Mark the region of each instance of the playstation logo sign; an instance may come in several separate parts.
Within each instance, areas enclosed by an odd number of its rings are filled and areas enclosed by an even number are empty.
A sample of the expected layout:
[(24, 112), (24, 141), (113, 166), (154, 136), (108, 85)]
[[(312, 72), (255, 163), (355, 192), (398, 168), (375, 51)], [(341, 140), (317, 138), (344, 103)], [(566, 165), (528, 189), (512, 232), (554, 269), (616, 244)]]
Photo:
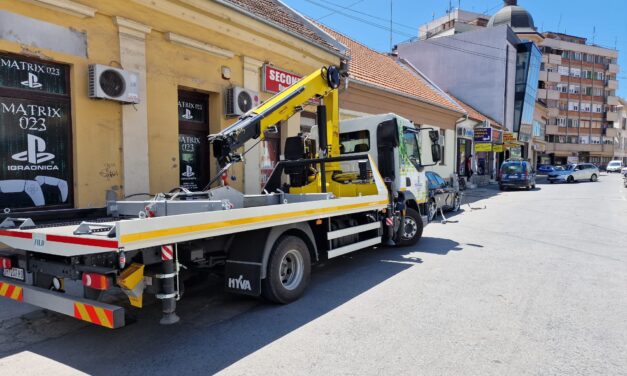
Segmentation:
[(191, 113), (190, 109), (185, 109), (185, 114), (182, 115), (182, 119), (183, 118), (187, 120), (191, 120), (193, 119), (193, 115)]
[(27, 143), (27, 150), (13, 155), (12, 158), (17, 161), (23, 162), (27, 162), (31, 164), (38, 164), (46, 162), (51, 160), (55, 158), (54, 154), (45, 152), (46, 148), (46, 142), (42, 138), (35, 136), (31, 134), (28, 134)]
[(187, 178), (191, 178), (195, 176), (195, 174), (193, 171), (192, 167), (189, 165), (186, 166), (186, 171), (182, 173), (182, 177), (183, 176)]
[(43, 87), (42, 86), (42, 84), (38, 82), (38, 77), (34, 74), (29, 72), (28, 75), (28, 80), (24, 81), (21, 82), (22, 85), (31, 88), (35, 89)]

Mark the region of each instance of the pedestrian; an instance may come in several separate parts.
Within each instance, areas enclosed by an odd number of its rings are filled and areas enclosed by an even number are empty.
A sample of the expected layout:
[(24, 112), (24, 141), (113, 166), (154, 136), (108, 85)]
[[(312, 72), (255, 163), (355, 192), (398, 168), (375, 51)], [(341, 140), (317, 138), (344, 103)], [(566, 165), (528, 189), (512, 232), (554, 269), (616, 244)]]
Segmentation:
[(469, 181), (473, 173), (472, 166), (472, 154), (471, 154), (466, 158), (465, 163), (465, 171), (467, 179)]

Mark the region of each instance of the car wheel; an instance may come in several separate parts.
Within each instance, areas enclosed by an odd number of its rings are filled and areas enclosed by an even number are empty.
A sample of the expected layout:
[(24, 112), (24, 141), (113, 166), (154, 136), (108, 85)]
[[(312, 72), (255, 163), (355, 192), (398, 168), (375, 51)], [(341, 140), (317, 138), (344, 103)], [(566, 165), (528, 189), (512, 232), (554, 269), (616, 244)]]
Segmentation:
[(437, 212), (437, 207), (436, 203), (434, 199), (431, 199), (428, 204), (428, 219), (430, 223), (436, 216)]
[(268, 260), (267, 273), (266, 277), (262, 282), (262, 293), (263, 297), (272, 302), (284, 304), (291, 302), (299, 298), (304, 292), (309, 282), (311, 267), (310, 255), (308, 247), (302, 239), (296, 236), (289, 235), (283, 237), (276, 242)]
[(590, 180), (591, 182), (595, 182), (599, 179), (598, 178), (596, 174), (592, 174)]
[(568, 176), (567, 181), (567, 183), (572, 183), (574, 182), (574, 178), (571, 174), (571, 176)]
[(536, 189), (536, 185), (534, 183), (531, 187), (532, 189)]
[(504, 186), (503, 185), (499, 185), (499, 188), (501, 191), (505, 191), (506, 190)]
[(550, 185), (551, 184), (554, 184), (556, 182), (553, 180), (549, 180)]
[(404, 230), (400, 240), (398, 243), (399, 246), (408, 246), (415, 245), (419, 241), (422, 236), (423, 230), (423, 224), (422, 219), (419, 213), (415, 210), (411, 208), (407, 208), (406, 213), (404, 219)]

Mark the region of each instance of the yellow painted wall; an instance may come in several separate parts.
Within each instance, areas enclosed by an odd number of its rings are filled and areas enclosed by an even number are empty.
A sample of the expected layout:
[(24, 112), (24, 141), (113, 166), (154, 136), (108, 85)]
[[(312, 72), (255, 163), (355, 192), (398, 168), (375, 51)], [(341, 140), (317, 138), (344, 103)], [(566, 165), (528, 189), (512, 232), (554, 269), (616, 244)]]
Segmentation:
[[(328, 64), (339, 64), (339, 57), (244, 15), (209, 1), (181, 0), (177, 1), (155, 0), (82, 0), (73, 2), (87, 5), (97, 10), (95, 17), (81, 18), (42, 6), (36, 1), (0, 0), (0, 9), (85, 32), (87, 36), (88, 58), (84, 58), (26, 46), (0, 39), (0, 51), (30, 55), (71, 65), (72, 116), (74, 159), (75, 207), (103, 206), (105, 191), (114, 188), (123, 195), (122, 104), (110, 101), (92, 100), (87, 97), (87, 66), (92, 63), (119, 66), (120, 56), (118, 27), (112, 19), (117, 15), (152, 27), (145, 40), (147, 95), (142, 101), (147, 101), (150, 175), (151, 193), (167, 191), (178, 185), (179, 174), (178, 155), (178, 88), (185, 88), (210, 94), (209, 112), (210, 132), (215, 132), (233, 122), (224, 116), (223, 93), (230, 85), (243, 86), (243, 58), (248, 56), (303, 75)], [(220, 57), (200, 50), (168, 41), (164, 35), (170, 31), (235, 53), (233, 58)], [(221, 79), (221, 66), (230, 67), (232, 76), (230, 80)], [(239, 178), (233, 185), (242, 189), (242, 167), (238, 166), (234, 172)], [(262, 99), (267, 99), (270, 95), (262, 93)]]

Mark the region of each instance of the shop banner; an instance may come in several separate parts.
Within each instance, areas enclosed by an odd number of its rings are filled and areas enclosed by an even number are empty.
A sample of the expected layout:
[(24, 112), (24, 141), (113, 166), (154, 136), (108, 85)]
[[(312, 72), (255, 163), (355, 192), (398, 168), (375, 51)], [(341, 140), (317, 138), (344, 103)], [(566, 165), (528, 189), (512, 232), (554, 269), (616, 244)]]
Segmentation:
[(492, 151), (492, 144), (490, 143), (475, 143), (475, 152), (488, 152)]
[(181, 133), (179, 137), (180, 163), (180, 183), (182, 187), (192, 191), (199, 191), (204, 188), (200, 180), (201, 176), (200, 174), (203, 156), (202, 153), (201, 145), (203, 141), (198, 135), (192, 134), (185, 134)]
[(513, 132), (504, 132), (503, 135), (503, 142), (507, 144), (511, 144), (516, 143), (516, 138)]
[(493, 151), (499, 153), (504, 151), (504, 148), (502, 144), (494, 144), (492, 148)]
[(20, 89), (37, 92), (60, 94), (68, 94), (67, 79), (67, 68), (61, 65), (36, 62), (9, 55), (0, 55), (0, 87)]
[(492, 129), (492, 141), (493, 143), (502, 144), (503, 142), (503, 131), (495, 129)]
[(178, 109), (179, 121), (190, 122), (196, 122), (204, 124), (206, 123), (206, 109), (207, 103), (201, 100), (197, 100), (186, 98), (181, 98), (178, 102)]
[(262, 90), (266, 92), (277, 93), (283, 90), (288, 87), (302, 78), (301, 76), (294, 74), (284, 70), (278, 69), (267, 64), (264, 64), (262, 68)]
[(0, 157), (0, 209), (11, 209), (65, 204), (69, 202), (72, 170), (70, 164), (71, 148), (69, 142), (69, 103), (64, 100), (32, 100), (17, 98), (0, 97), (0, 142), (2, 146)]
[(475, 128), (474, 131), (474, 141), (477, 142), (490, 142), (492, 141), (492, 137), (491, 128), (483, 127), (479, 127), (481, 128)]

